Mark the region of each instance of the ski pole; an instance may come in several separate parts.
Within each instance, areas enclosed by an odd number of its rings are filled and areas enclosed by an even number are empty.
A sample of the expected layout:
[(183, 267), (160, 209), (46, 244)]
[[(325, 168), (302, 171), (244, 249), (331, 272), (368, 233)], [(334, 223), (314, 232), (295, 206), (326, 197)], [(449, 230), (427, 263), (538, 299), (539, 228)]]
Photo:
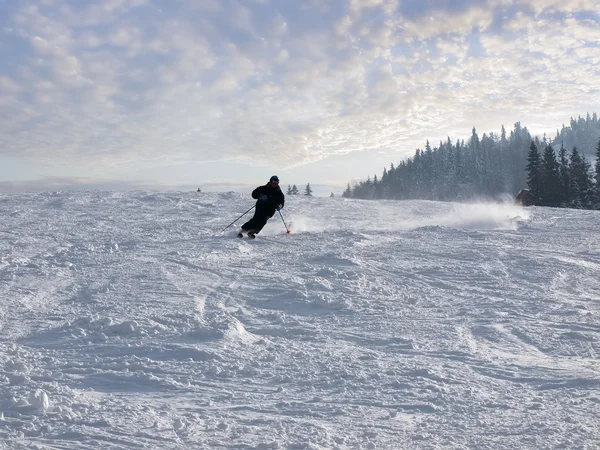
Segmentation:
[(287, 232), (287, 234), (290, 234), (291, 231), (288, 228), (283, 218), (282, 214), (280, 210), (278, 210), (279, 213), (285, 228), (286, 228)]
[(231, 226), (238, 220), (253, 209), (257, 205), (254, 205), (244, 213), (237, 218), (231, 223), (227, 226), (220, 231), (223, 231)]

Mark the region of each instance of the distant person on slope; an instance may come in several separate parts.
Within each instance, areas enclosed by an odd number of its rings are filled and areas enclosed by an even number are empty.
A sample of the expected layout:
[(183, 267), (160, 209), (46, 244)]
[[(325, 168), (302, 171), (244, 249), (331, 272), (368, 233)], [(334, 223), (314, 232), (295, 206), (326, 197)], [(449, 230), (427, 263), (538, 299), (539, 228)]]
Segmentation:
[(266, 185), (260, 186), (253, 190), (252, 197), (257, 200), (255, 212), (253, 217), (249, 221), (242, 225), (241, 230), (238, 234), (238, 237), (243, 237), (243, 232), (247, 232), (248, 237), (253, 238), (266, 224), (269, 218), (273, 216), (276, 210), (279, 211), (284, 205), (285, 200), (284, 195), (279, 186), (279, 178), (276, 176), (272, 176)]

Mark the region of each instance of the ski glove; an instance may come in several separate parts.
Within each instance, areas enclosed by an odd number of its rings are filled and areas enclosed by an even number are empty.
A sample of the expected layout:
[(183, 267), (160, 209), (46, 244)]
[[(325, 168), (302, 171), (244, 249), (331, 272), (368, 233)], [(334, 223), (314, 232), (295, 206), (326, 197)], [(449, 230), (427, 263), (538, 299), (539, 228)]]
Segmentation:
[(282, 205), (278, 204), (276, 208), (277, 211), (280, 211), (282, 207)]
[(264, 194), (260, 196), (259, 199), (259, 200), (264, 201), (266, 201), (268, 199), (267, 195)]

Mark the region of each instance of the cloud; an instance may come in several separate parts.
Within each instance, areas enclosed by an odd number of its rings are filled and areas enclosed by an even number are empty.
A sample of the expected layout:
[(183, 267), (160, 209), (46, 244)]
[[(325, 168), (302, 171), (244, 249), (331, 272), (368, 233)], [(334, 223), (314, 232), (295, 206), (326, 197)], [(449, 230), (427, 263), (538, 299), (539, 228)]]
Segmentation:
[[(438, 2), (375, 0), (274, 2), (233, 0), (201, 1), (108, 0), (100, 3), (83, 3), (73, 0), (25, 1), (6, 9), (7, 21), (0, 43), (0, 56), (14, 58), (6, 71), (0, 68), (0, 102), (6, 118), (0, 124), (0, 155), (25, 158), (46, 164), (83, 167), (154, 166), (185, 161), (234, 160), (290, 167), (353, 151), (398, 149), (399, 153), (410, 154), (427, 139), (445, 139), (449, 133), (468, 135), (472, 126), (488, 131), (526, 119), (553, 127), (579, 112), (573, 105), (597, 105), (600, 29), (597, 13), (599, 0), (543, 0)], [(8, 50), (8, 40), (20, 50), (18, 58)]]
[(0, 76), (0, 92), (2, 92), (6, 94), (15, 94), (19, 92), (21, 88), (20, 87), (16, 82), (9, 78), (4, 76)]

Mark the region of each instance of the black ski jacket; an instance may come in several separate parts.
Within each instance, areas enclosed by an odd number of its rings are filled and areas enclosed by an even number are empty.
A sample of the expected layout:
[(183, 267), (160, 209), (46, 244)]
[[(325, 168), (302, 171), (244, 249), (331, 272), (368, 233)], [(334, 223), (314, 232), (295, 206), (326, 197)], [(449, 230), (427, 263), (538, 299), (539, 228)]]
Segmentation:
[[(256, 212), (259, 214), (271, 217), (273, 216), (278, 205), (283, 208), (285, 201), (284, 195), (279, 186), (273, 187), (270, 182), (267, 184), (256, 188), (252, 193), (253, 198), (257, 199), (256, 206)], [(261, 201), (259, 197), (266, 194), (268, 200)]]

